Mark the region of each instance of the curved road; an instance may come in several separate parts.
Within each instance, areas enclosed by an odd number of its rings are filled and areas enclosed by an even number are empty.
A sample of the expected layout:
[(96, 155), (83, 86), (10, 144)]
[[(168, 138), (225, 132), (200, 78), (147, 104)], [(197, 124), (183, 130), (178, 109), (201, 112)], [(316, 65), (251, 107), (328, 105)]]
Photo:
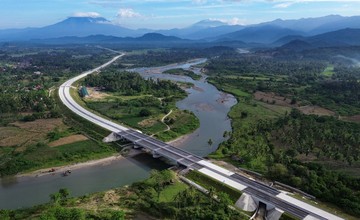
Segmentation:
[(85, 72), (67, 81), (60, 86), (59, 91), (59, 96), (62, 102), (72, 111), (82, 117), (104, 128), (113, 132), (119, 132), (129, 130), (129, 129), (123, 126), (101, 117), (85, 109), (81, 106), (75, 102), (70, 93), (70, 89), (73, 83), (85, 77), (90, 74), (97, 72), (111, 64), (118, 59), (126, 54), (122, 53), (106, 63), (98, 67), (91, 70)]
[[(245, 177), (218, 166), (197, 156), (173, 147), (169, 145), (162, 148), (163, 152), (181, 157), (182, 162), (189, 161), (199, 167), (198, 171), (202, 173), (218, 180), (239, 190), (250, 194), (261, 200), (273, 205), (302, 219), (311, 220), (317, 219), (342, 220), (342, 219), (327, 212), (291, 197), (273, 188), (259, 182), (251, 180)], [(74, 101), (70, 93), (70, 89), (73, 83), (80, 79), (85, 77), (90, 74), (97, 72), (111, 64), (126, 54), (122, 53), (101, 66), (85, 72), (67, 81), (60, 86), (59, 91), (59, 96), (62, 102), (71, 110), (78, 115), (112, 132), (119, 134), (124, 133), (124, 135), (132, 137), (141, 141), (146, 141), (147, 147), (149, 147), (149, 143), (153, 145), (158, 149), (159, 145), (164, 143), (137, 132), (133, 130), (103, 118), (85, 109)], [(183, 158), (185, 152), (187, 156)]]

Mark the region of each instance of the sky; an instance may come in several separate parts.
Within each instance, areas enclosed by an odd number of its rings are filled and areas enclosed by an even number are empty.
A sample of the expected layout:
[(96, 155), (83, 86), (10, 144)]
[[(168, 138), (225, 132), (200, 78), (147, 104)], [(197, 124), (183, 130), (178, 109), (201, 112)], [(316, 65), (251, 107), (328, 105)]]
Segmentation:
[(95, 17), (100, 16), (105, 18), (116, 24), (133, 29), (142, 28), (160, 29), (179, 28), (185, 27), (202, 20), (208, 19), (219, 20), (232, 24), (252, 24), (279, 19), (294, 19), (312, 17), (318, 17), (333, 14), (348, 16), (360, 15), (360, 0), (251, 0), (139, 0), (0, 0), (0, 29), (34, 27), (41, 27), (56, 23), (73, 16), (90, 16)]

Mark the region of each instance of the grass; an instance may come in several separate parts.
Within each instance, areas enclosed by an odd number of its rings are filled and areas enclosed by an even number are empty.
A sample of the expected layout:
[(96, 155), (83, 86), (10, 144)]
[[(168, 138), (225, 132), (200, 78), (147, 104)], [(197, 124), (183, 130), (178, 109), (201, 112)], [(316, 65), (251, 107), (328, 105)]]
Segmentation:
[[(118, 96), (113, 92), (111, 100), (106, 98), (103, 100), (93, 101), (89, 100), (83, 101), (79, 96), (75, 89), (72, 94), (76, 101), (86, 108), (99, 115), (103, 115), (111, 119), (111, 120), (119, 122), (140, 130), (145, 133), (150, 134), (156, 134), (156, 137), (164, 141), (168, 141), (183, 135), (190, 133), (199, 127), (199, 121), (193, 113), (176, 109), (175, 104), (175, 99), (171, 103), (167, 102), (165, 107), (161, 101), (151, 95), (125, 96), (122, 95)], [(167, 123), (172, 130), (166, 132), (167, 126), (161, 122), (161, 119), (164, 115), (165, 108), (174, 108), (173, 113), (167, 118), (171, 119), (171, 123)], [(140, 111), (145, 108), (151, 111), (151, 116), (140, 116)], [(138, 103), (143, 103), (144, 98), (153, 100), (151, 101), (144, 102), (146, 104), (140, 105)]]
[[(164, 141), (169, 141), (176, 138), (181, 136), (192, 132), (200, 126), (200, 124), (199, 120), (192, 112), (186, 111), (174, 110), (171, 115), (167, 116), (168, 124), (171, 130), (162, 132), (156, 134), (156, 137)], [(168, 123), (171, 122), (173, 123)]]
[(218, 192), (223, 192), (229, 195), (229, 197), (235, 204), (238, 199), (239, 199), (242, 193), (242, 192), (238, 190), (216, 180), (197, 171), (194, 170), (189, 172), (186, 176), (189, 179), (193, 181), (207, 189), (211, 188), (212, 187)]
[(334, 71), (334, 66), (330, 65), (322, 72), (322, 76), (323, 75), (327, 77), (331, 77), (335, 72)]
[(183, 191), (189, 187), (185, 184), (181, 182), (175, 182), (175, 183), (170, 185), (163, 189), (160, 193), (159, 202), (173, 202), (177, 194)]
[(280, 220), (298, 220), (300, 219), (296, 217), (291, 215), (291, 214), (284, 212), (279, 219)]
[(209, 80), (208, 78), (208, 82), (214, 85), (220, 90), (224, 91), (224, 92), (232, 94), (237, 97), (246, 98), (250, 98), (251, 96), (252, 95), (239, 89), (232, 85), (225, 83), (227, 84), (221, 84), (221, 86), (214, 80), (210, 78)]
[(182, 68), (176, 68), (178, 69), (173, 69), (165, 71), (162, 73), (176, 75), (187, 76), (193, 79), (193, 80), (197, 80), (201, 79), (202, 76), (194, 73), (193, 71), (181, 69)]
[[(256, 101), (248, 101), (243, 99), (239, 99), (239, 102), (233, 107), (229, 113), (229, 115), (233, 120), (233, 125), (232, 126), (236, 128), (249, 127), (255, 125), (259, 120), (272, 119), (276, 118), (276, 117), (280, 116), (282, 111), (276, 112), (278, 111), (271, 110), (265, 107), (263, 103)], [(247, 112), (247, 117), (241, 116), (242, 112)]]
[(97, 159), (102, 158), (113, 155), (116, 151), (108, 145), (98, 142), (91, 140), (86, 140), (60, 146), (53, 148), (41, 143), (34, 145), (28, 147), (24, 152), (18, 153), (13, 153), (11, 156), (11, 160), (0, 165), (1, 175), (10, 175), (15, 174), (21, 172), (29, 172), (40, 169), (57, 166), (60, 166), (72, 163), (83, 162), (89, 160)]

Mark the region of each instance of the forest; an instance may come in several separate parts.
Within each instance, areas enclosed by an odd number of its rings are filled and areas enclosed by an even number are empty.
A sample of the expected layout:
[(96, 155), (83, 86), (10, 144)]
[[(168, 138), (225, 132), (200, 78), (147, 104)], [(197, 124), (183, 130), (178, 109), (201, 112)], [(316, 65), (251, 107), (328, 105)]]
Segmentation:
[(184, 97), (185, 92), (182, 90), (175, 84), (165, 80), (156, 80), (151, 79), (147, 80), (143, 79), (138, 73), (123, 72), (119, 71), (121, 70), (115, 71), (108, 70), (110, 71), (105, 71), (100, 74), (92, 75), (88, 76), (85, 80), (85, 85), (92, 87), (97, 87), (102, 88), (106, 91), (111, 92), (116, 92), (125, 95), (138, 95), (151, 94), (156, 97), (160, 97), (177, 96)]
[(106, 52), (102, 49), (94, 47), (76, 47), (50, 48), (46, 47), (34, 48), (30, 48), (19, 46), (2, 47), (0, 51), (0, 81), (1, 85), (0, 92), (0, 123), (5, 125), (8, 123), (21, 119), (25, 121), (31, 121), (42, 118), (55, 118), (60, 116), (58, 107), (57, 107), (53, 98), (50, 93), (55, 91), (55, 86), (59, 85), (62, 80), (80, 73), (88, 69), (95, 67), (111, 57), (110, 53)]
[(355, 66), (349, 66), (345, 67), (343, 63), (334, 67), (332, 72), (328, 76), (324, 72), (330, 64), (330, 61), (308, 60), (284, 60), (273, 57), (266, 56), (244, 55), (230, 56), (224, 55), (215, 59), (211, 59), (209, 63), (206, 67), (207, 73), (211, 76), (210, 80), (214, 79), (219, 85), (229, 85), (251, 94), (256, 91), (269, 92), (273, 92), (288, 99), (299, 100), (298, 105), (305, 105), (309, 104), (322, 106), (335, 112), (339, 115), (353, 115), (360, 114), (360, 84), (358, 80), (360, 79), (360, 68)]
[(131, 53), (123, 58), (123, 64), (130, 64), (134, 67), (142, 67), (159, 66), (176, 63), (183, 62), (193, 59), (198, 58), (209, 58), (217, 56), (223, 54), (234, 53), (234, 49), (229, 47), (216, 46), (208, 48), (201, 49), (187, 48), (172, 48), (164, 50), (150, 50), (140, 53)]
[[(360, 114), (359, 97), (360, 83), (357, 79), (359, 75), (359, 68), (355, 66), (349, 66), (333, 63), (329, 60), (307, 59), (299, 62), (295, 59), (288, 61), (270, 56), (264, 57), (252, 54), (233, 57), (222, 56), (210, 60), (206, 68), (210, 76), (209, 81), (219, 88), (237, 96), (239, 104), (233, 107), (229, 115), (232, 120), (233, 130), (228, 141), (220, 145), (219, 149), (209, 157), (225, 160), (242, 167), (262, 173), (268, 178), (282, 182), (301, 189), (313, 195), (322, 201), (329, 202), (336, 205), (349, 214), (356, 216), (360, 216), (360, 179), (356, 171), (360, 161), (360, 124), (356, 122), (349, 122), (342, 120), (340, 116), (355, 115)], [(322, 116), (310, 113), (304, 114), (301, 107), (315, 105), (328, 109), (336, 112), (331, 116)], [(257, 91), (263, 92), (271, 97), (279, 97), (271, 101), (254, 98)], [(328, 68), (331, 64), (335, 68)]]

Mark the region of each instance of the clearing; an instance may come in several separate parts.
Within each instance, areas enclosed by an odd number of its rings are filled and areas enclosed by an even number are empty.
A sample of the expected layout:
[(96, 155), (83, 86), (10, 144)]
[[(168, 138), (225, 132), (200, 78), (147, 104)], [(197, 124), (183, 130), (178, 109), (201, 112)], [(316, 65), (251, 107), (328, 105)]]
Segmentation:
[(61, 129), (61, 130), (66, 129), (66, 126), (63, 124), (62, 119), (41, 119), (31, 122), (19, 122), (11, 123), (10, 126), (4, 127), (0, 127), (0, 147), (20, 146), (34, 144), (40, 141), (45, 139), (48, 133), (56, 128)]
[(71, 135), (71, 136), (60, 138), (60, 139), (49, 143), (48, 145), (51, 147), (55, 147), (67, 144), (69, 144), (81, 141), (88, 140), (88, 138), (86, 136), (82, 135)]
[(297, 108), (299, 110), (304, 114), (308, 115), (311, 114), (321, 116), (334, 116), (335, 112), (319, 106), (314, 105), (298, 106), (302, 104), (298, 102), (297, 104), (291, 104), (291, 99), (282, 96), (276, 95), (277, 94), (270, 92), (268, 93), (264, 92), (258, 91), (254, 93), (254, 98), (259, 101), (272, 104), (273, 105), (269, 106), (270, 105), (264, 106), (264, 107), (272, 109), (273, 108), (270, 106), (280, 106), (287, 107), (290, 109), (287, 110), (291, 110), (290, 108)]

